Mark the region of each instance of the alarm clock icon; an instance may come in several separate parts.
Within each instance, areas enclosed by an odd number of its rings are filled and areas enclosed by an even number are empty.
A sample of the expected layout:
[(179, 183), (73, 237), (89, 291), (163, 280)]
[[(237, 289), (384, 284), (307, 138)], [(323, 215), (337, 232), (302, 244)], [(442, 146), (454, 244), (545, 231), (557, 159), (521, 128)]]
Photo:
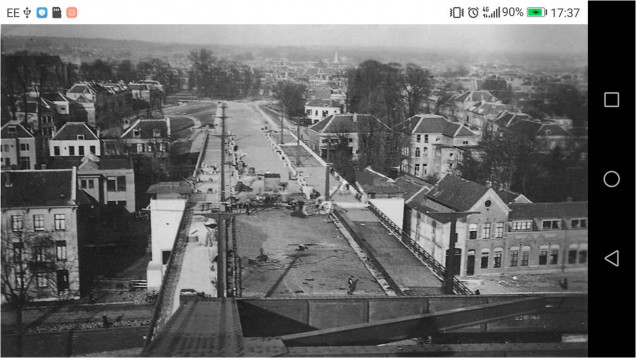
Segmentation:
[(52, 18), (61, 18), (62, 16), (61, 8), (59, 7), (53, 7), (52, 10)]

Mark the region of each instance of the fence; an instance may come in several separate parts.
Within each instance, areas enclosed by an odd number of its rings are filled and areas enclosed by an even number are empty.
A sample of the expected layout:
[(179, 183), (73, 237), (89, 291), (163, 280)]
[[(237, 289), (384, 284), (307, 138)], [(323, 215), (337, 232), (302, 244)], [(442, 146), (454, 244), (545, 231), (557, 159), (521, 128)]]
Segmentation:
[[(429, 268), (430, 268), (435, 275), (442, 280), (443, 280), (445, 276), (446, 268), (442, 265), (419, 245), (407, 234), (373, 204), (370, 201), (368, 208), (392, 234)], [(468, 295), (474, 294), (464, 284), (455, 277), (453, 278), (454, 285), (453, 286), (455, 293), (459, 294)]]

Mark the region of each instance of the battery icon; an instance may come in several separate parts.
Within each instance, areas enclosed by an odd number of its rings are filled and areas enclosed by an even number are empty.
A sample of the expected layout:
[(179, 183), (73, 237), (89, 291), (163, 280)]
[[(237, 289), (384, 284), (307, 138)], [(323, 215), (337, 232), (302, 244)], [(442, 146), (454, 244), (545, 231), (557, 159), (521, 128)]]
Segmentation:
[(545, 8), (527, 8), (527, 16), (530, 17), (545, 17)]

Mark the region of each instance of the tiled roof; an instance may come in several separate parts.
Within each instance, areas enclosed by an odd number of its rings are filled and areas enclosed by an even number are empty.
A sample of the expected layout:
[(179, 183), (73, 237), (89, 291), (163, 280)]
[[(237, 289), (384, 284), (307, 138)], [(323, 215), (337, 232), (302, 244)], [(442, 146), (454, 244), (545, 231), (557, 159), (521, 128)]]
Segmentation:
[(498, 190), (494, 190), (502, 200), (504, 203), (508, 204), (513, 203), (515, 199), (521, 195), (521, 194), (512, 191), (508, 189), (502, 189)]
[[(141, 138), (142, 139), (149, 139), (154, 138), (154, 129), (161, 129), (161, 134), (160, 138), (166, 138), (168, 137), (166, 120), (160, 119), (146, 119), (142, 120), (140, 119), (134, 123), (123, 133), (121, 137), (127, 139)], [(140, 130), (140, 137), (134, 137), (134, 131), (138, 129)]]
[(489, 102), (479, 102), (469, 108), (468, 111), (480, 115), (484, 116), (489, 115), (496, 115), (507, 109), (508, 107), (507, 105)]
[(511, 211), (509, 215), (509, 220), (536, 219), (567, 218), (588, 218), (588, 202), (557, 202), (555, 203), (513, 203), (509, 205)]
[(533, 119), (528, 115), (523, 113), (514, 113), (507, 111), (502, 112), (499, 116), (495, 121), (499, 126), (503, 127), (507, 127), (521, 120), (529, 120)]
[[(3, 208), (19, 207), (74, 205), (71, 201), (72, 177), (72, 170), (24, 170), (22, 171), (3, 171), (2, 176), (2, 195), (1, 200)], [(9, 181), (11, 186), (6, 186)]]
[(405, 192), (405, 199), (407, 200), (411, 198), (423, 188), (432, 189), (435, 185), (428, 183), (422, 179), (414, 176), (408, 175), (403, 175), (395, 179), (396, 184)]
[(559, 126), (555, 124), (544, 124), (539, 122), (526, 120), (521, 120), (509, 126), (508, 129), (509, 129), (515, 132), (523, 134), (529, 137), (533, 138), (537, 136), (566, 136), (570, 134)]
[(314, 125), (310, 127), (310, 129), (320, 133), (330, 133), (334, 134), (341, 133), (357, 133), (360, 128), (359, 124), (362, 122), (368, 123), (370, 122), (387, 129), (389, 128), (377, 118), (371, 115), (361, 114), (340, 114), (336, 115), (330, 115)]
[(479, 184), (448, 173), (427, 195), (427, 197), (456, 211), (465, 211), (470, 209), (488, 190), (488, 188)]
[[(110, 156), (106, 157), (96, 158), (98, 161), (86, 160), (95, 164), (97, 169), (101, 170), (120, 169), (132, 169), (132, 166), (129, 160), (125, 157), (114, 157)], [(74, 166), (77, 167), (79, 172), (87, 168), (82, 166), (83, 162), (83, 157), (77, 156), (73, 156), (69, 157), (51, 157), (47, 165), (47, 168), (54, 169), (69, 169)]]
[(84, 91), (90, 91), (92, 87), (87, 84), (75, 84), (66, 92), (69, 93), (75, 93), (82, 94), (86, 92)]
[[(18, 124), (6, 123), (2, 128), (0, 133), (0, 137), (3, 138), (33, 138), (35, 137), (20, 124)], [(15, 134), (9, 134), (9, 127), (15, 127)]]
[(401, 194), (405, 193), (404, 189), (398, 186), (395, 180), (391, 179), (384, 175), (375, 171), (370, 166), (361, 171), (356, 174), (356, 181), (363, 189), (366, 193), (385, 194)]
[(439, 133), (449, 137), (464, 136), (471, 136), (476, 135), (467, 128), (460, 124), (451, 122), (442, 116), (431, 114), (424, 114), (420, 115), (417, 115), (410, 118), (401, 123), (398, 127), (403, 129), (412, 134), (435, 134)]
[(326, 99), (316, 99), (309, 101), (306, 105), (306, 107), (339, 107), (339, 105), (337, 101)]
[(175, 194), (188, 193), (192, 193), (193, 189), (191, 185), (185, 182), (160, 182), (150, 186), (146, 193), (151, 194), (169, 194), (173, 193)]
[(430, 190), (424, 188), (419, 191), (412, 198), (409, 202), (408, 200), (405, 205), (421, 213), (434, 212), (438, 211), (431, 208), (425, 204), (428, 201), (427, 194)]
[(56, 134), (51, 140), (77, 140), (77, 135), (84, 135), (85, 140), (98, 140), (98, 138), (94, 132), (85, 123), (81, 122), (67, 122)]

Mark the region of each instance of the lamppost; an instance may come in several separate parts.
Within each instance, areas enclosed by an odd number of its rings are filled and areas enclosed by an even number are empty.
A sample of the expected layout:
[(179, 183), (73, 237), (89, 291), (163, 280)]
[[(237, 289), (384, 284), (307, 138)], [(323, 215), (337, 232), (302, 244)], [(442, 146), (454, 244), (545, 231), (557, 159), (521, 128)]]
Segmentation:
[(454, 283), (453, 281), (455, 273), (454, 274), (455, 258), (455, 245), (457, 241), (458, 234), (456, 232), (456, 227), (457, 219), (473, 214), (478, 214), (481, 212), (471, 211), (464, 212), (438, 213), (428, 212), (425, 214), (438, 221), (450, 220), (451, 224), (448, 254), (448, 259), (446, 260), (444, 282), (444, 294), (453, 294)]

